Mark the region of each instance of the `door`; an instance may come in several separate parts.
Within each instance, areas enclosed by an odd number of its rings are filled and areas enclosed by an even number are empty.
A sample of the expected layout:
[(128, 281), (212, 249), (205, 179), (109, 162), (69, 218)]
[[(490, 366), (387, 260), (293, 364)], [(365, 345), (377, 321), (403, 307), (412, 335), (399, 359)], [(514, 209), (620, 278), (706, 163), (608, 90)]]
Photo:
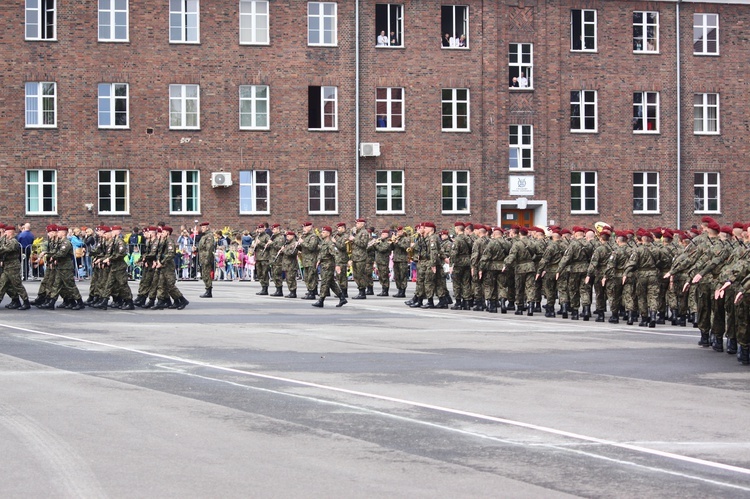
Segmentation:
[(528, 209), (523, 210), (515, 209), (503, 209), (501, 213), (502, 218), (501, 227), (505, 230), (509, 229), (514, 226), (530, 227), (534, 226), (534, 210)]

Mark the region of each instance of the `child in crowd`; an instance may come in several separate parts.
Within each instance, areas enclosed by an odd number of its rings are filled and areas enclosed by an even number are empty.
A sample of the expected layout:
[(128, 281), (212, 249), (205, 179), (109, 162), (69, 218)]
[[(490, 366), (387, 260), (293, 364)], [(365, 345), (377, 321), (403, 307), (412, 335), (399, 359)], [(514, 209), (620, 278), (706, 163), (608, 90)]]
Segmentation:
[(216, 251), (215, 262), (215, 271), (214, 280), (224, 280), (226, 276), (226, 258), (223, 247), (218, 247)]

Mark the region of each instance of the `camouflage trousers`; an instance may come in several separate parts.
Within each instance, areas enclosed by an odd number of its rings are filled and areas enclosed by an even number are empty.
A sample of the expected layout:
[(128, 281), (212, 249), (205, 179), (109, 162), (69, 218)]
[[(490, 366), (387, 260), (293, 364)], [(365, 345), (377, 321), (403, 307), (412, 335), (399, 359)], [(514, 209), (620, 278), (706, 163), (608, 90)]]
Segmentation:
[(368, 274), (370, 274), (370, 280), (371, 282), (372, 267), (367, 268), (367, 260), (361, 261), (352, 261), (353, 278), (356, 284), (358, 289), (365, 289), (368, 285)]
[(481, 280), (483, 284), (483, 295), (486, 300), (496, 301), (497, 299), (508, 299), (506, 281), (506, 275), (499, 269), (489, 269), (483, 271)]
[(213, 276), (215, 269), (215, 261), (207, 259), (202, 261), (201, 262), (201, 279), (204, 285), (207, 290), (212, 288), (213, 284)]
[(329, 296), (329, 290), (333, 292), (335, 296), (340, 297), (342, 293), (342, 291), (337, 281), (335, 273), (335, 264), (332, 262), (328, 263), (322, 262), (320, 266), (320, 296), (323, 297)]
[(535, 287), (535, 272), (515, 272), (514, 278), (515, 282), (515, 303), (520, 304), (526, 302), (530, 302), (534, 301), (536, 288)]
[(650, 271), (646, 272), (637, 272), (636, 292), (637, 300), (637, 309), (641, 316), (647, 316), (650, 311), (658, 311), (658, 302), (660, 287), (659, 279), (655, 271)]
[(283, 272), (281, 263), (273, 263), (270, 267), (271, 279), (273, 282), (275, 287), (282, 287), (283, 281), (283, 277), (282, 279)]
[(156, 273), (154, 269), (149, 266), (144, 266), (139, 285), (137, 293), (137, 297), (149, 296), (151, 289), (153, 285), (154, 277)]
[(388, 290), (390, 286), (390, 276), (389, 261), (382, 261), (380, 262), (376, 262), (378, 273), (379, 282), (383, 290)]
[[(570, 271), (568, 275), (568, 286), (567, 284), (568, 302), (573, 309), (578, 309), (581, 304), (581, 294), (582, 286), (584, 286), (585, 272), (574, 272)], [(589, 297), (589, 305), (590, 303), (590, 295)]]
[(402, 290), (406, 289), (410, 278), (409, 273), (410, 267), (408, 262), (395, 262), (394, 260), (393, 265), (394, 280), (397, 289)]
[(263, 287), (268, 287), (270, 283), (270, 277), (269, 279), (270, 271), (270, 265), (268, 260), (262, 260), (256, 261), (255, 268), (255, 276), (259, 281), (260, 285)]
[(453, 266), (452, 277), (453, 292), (455, 299), (473, 299), (473, 292), (471, 284), (471, 271), (470, 266)]
[(70, 268), (60, 268), (58, 267), (55, 273), (55, 280), (50, 290), (49, 294), (50, 298), (56, 298), (61, 295), (63, 299), (70, 300), (76, 300), (81, 299), (80, 293), (75, 283), (74, 269)]
[(19, 299), (23, 301), (28, 300), (28, 295), (23, 284), (20, 266), (16, 268), (11, 266), (3, 269), (2, 273), (0, 273), (0, 300), (7, 293), (11, 299)]
[(313, 293), (317, 293), (318, 283), (318, 273), (316, 264), (309, 266), (304, 266), (302, 269), (304, 280), (306, 287), (307, 291)]
[(475, 302), (482, 302), (486, 299), (491, 299), (486, 297), (485, 292), (485, 286), (483, 281), (487, 277), (484, 273), (480, 279), (479, 274), (480, 271), (478, 267), (472, 267), (471, 270), (473, 273), (471, 280), (472, 290), (472, 294)]
[(174, 301), (183, 297), (176, 285), (176, 276), (174, 266), (169, 266), (162, 267), (159, 275), (157, 287), (157, 298), (161, 301), (165, 301), (171, 297)]
[(101, 297), (108, 297), (119, 298), (125, 300), (132, 300), (132, 293), (128, 284), (128, 279), (127, 268), (123, 266), (114, 266), (110, 268), (108, 279), (103, 296)]
[(623, 291), (624, 287), (622, 283), (622, 275), (616, 275), (606, 281), (606, 294), (609, 300), (610, 309), (613, 315), (617, 315), (619, 312), (623, 302)]
[(557, 299), (558, 289), (558, 282), (555, 278), (555, 271), (549, 271), (544, 274), (544, 276), (540, 276), (539, 281), (542, 281), (543, 292), (546, 299), (546, 305), (554, 307)]

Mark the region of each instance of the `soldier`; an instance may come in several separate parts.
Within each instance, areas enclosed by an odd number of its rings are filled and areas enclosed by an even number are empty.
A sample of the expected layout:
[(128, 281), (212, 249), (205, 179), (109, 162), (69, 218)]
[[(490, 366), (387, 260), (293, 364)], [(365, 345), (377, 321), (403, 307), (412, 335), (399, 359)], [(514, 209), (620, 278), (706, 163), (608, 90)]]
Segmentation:
[(285, 298), (297, 298), (296, 289), (297, 291), (297, 272), (299, 268), (298, 253), (298, 240), (296, 240), (296, 235), (294, 231), (287, 231), (285, 236), (286, 240), (281, 250), (282, 262), (282, 269), (286, 276), (286, 280), (289, 293)]
[(335, 277), (335, 273), (341, 273), (341, 267), (336, 264), (338, 250), (331, 238), (332, 229), (328, 226), (324, 226), (321, 230), (321, 240), (318, 249), (318, 261), (316, 267), (320, 267), (320, 298), (311, 306), (323, 308), (325, 299), (329, 293), (329, 287), (339, 299), (339, 303), (335, 307), (341, 307), (347, 303), (347, 301), (342, 292)]
[[(623, 279), (626, 264), (630, 257), (630, 249), (627, 242), (628, 237), (626, 233), (621, 231), (616, 231), (616, 247), (611, 251), (606, 263), (601, 282), (602, 287), (606, 288), (606, 294), (610, 301), (611, 316), (608, 322), (614, 324), (619, 324), (619, 313), (622, 303)], [(629, 325), (633, 323), (629, 313)]]
[[(158, 230), (157, 232), (162, 241), (158, 255), (155, 264), (158, 276), (157, 302), (152, 310), (160, 310), (168, 307), (180, 310), (184, 309), (189, 303), (176, 286), (176, 282), (175, 263), (174, 259), (175, 253), (175, 244), (171, 237), (173, 230), (170, 226), (162, 226), (160, 234)], [(170, 306), (170, 298), (172, 298), (174, 305)]]
[[(558, 279), (563, 272), (568, 271), (568, 276), (567, 291), (569, 302), (562, 304), (563, 308), (563, 318), (567, 318), (567, 312), (571, 312), (571, 320), (578, 320), (582, 286), (585, 285), (584, 281), (586, 272), (590, 259), (590, 255), (585, 238), (586, 229), (582, 227), (577, 226), (572, 228), (573, 237), (558, 266), (558, 271), (557, 275)], [(561, 286), (558, 281), (558, 288)]]
[(249, 250), (254, 253), (256, 262), (255, 266), (256, 274), (261, 286), (261, 290), (255, 294), (264, 296), (269, 294), (268, 291), (270, 281), (269, 277), (270, 273), (270, 262), (271, 254), (268, 249), (270, 245), (271, 238), (266, 231), (265, 224), (259, 224), (256, 230), (256, 236)]
[[(144, 247), (141, 261), (142, 265), (142, 271), (136, 298), (134, 301), (135, 306), (146, 308), (146, 301), (154, 279), (155, 271), (153, 267), (158, 247), (156, 239), (156, 227), (152, 226), (148, 226), (143, 228)], [(154, 305), (152, 302), (148, 308)]]
[(282, 278), (283, 273), (281, 253), (286, 240), (285, 235), (281, 230), (280, 224), (276, 223), (271, 225), (271, 232), (270, 241), (267, 245), (267, 250), (272, 257), (270, 261), (270, 267), (271, 279), (274, 282), (275, 292), (269, 296), (277, 297), (283, 297), (282, 286), (283, 281)]
[[(719, 238), (720, 226), (716, 221), (708, 223), (704, 232), (706, 236), (702, 253), (695, 265), (690, 270), (691, 279), (689, 284), (696, 285), (697, 323), (701, 333), (700, 346), (705, 347), (712, 346), (710, 336), (714, 317), (719, 311), (718, 305), (713, 298), (717, 280), (723, 266), (724, 261), (729, 257), (729, 251)], [(720, 311), (723, 316), (723, 303)]]
[(486, 308), (487, 312), (492, 313), (497, 313), (499, 304), (502, 314), (507, 313), (507, 287), (505, 283), (506, 276), (502, 271), (506, 257), (510, 248), (510, 243), (503, 238), (503, 231), (501, 227), (494, 227), (492, 230), (492, 236), (483, 246), (482, 253), (479, 262), (479, 269), (476, 278), (483, 283), (484, 287), (483, 296), (487, 299)]
[(481, 224), (475, 224), (473, 232), (475, 238), (472, 245), (472, 249), (470, 261), (471, 271), (472, 294), (474, 299), (473, 311), (482, 311), (486, 309), (484, 290), (484, 273), (480, 278), (481, 263), (481, 259), (485, 246), (489, 240), (487, 236), (487, 228)]
[(74, 275), (73, 248), (71, 243), (67, 236), (68, 228), (64, 226), (57, 226), (57, 239), (59, 243), (55, 245), (54, 250), (47, 255), (51, 265), (56, 269), (55, 274), (55, 280), (49, 292), (49, 299), (38, 308), (53, 310), (58, 296), (62, 295), (64, 302), (61, 308), (68, 308), (72, 310), (81, 310), (85, 308), (83, 301), (76, 285)]
[[(534, 261), (535, 267), (537, 267), (549, 243), (549, 240), (544, 229), (540, 227), (532, 227), (529, 229), (530, 235), (529, 242), (533, 245), (534, 251)], [(535, 274), (534, 279), (534, 302), (534, 313), (541, 313), (542, 309), (543, 290), (542, 281), (537, 279)]]
[(0, 224), (0, 230), (4, 230), (4, 238), (0, 240), (0, 265), (2, 268), (2, 274), (0, 274), (0, 301), (6, 292), (11, 298), (10, 304), (6, 305), (7, 309), (27, 310), (31, 307), (29, 300), (28, 295), (22, 281), (22, 269), (21, 261), (22, 247), (15, 235), (15, 228), (11, 225)]
[(511, 247), (507, 257), (505, 258), (503, 267), (501, 271), (504, 273), (510, 269), (514, 269), (515, 289), (515, 296), (516, 308), (515, 315), (522, 315), (524, 310), (527, 310), (527, 316), (533, 316), (534, 304), (533, 302), (535, 290), (534, 283), (536, 273), (534, 259), (535, 255), (533, 247), (528, 238), (529, 230), (523, 226), (518, 229), (518, 237)]
[[(427, 267), (424, 284), (425, 290), (425, 295), (428, 300), (426, 304), (422, 305), (422, 308), (448, 308), (448, 303), (446, 297), (446, 290), (444, 284), (444, 278), (443, 265), (445, 258), (443, 254), (439, 236), (435, 233), (436, 227), (434, 223), (430, 222), (424, 222), (425, 238), (427, 242)], [(434, 297), (437, 293), (439, 300), (437, 304), (434, 303)], [(443, 279), (443, 287), (439, 286), (439, 281)]]
[(342, 295), (344, 298), (348, 298), (348, 266), (350, 257), (349, 253), (349, 249), (351, 245), (349, 241), (345, 222), (339, 222), (336, 229), (337, 233), (332, 237), (332, 241), (335, 245), (337, 250), (336, 255), (336, 265), (340, 267), (341, 271), (335, 274), (335, 278), (337, 279), (339, 286), (342, 291)]
[(471, 264), (472, 248), (473, 242), (465, 233), (465, 227), (467, 225), (463, 222), (454, 222), (455, 235), (451, 249), (450, 256), (450, 269), (455, 301), (455, 305), (450, 309), (457, 310), (470, 310), (473, 305), (473, 293), (471, 289)]
[[(740, 290), (739, 285), (733, 284), (727, 291), (723, 297), (716, 297), (716, 299), (723, 299), (726, 313), (726, 322), (727, 354), (737, 354), (737, 336), (738, 316), (737, 307), (734, 302), (734, 298)], [(719, 282), (725, 282), (726, 273), (731, 269), (736, 267), (740, 261), (747, 260), (750, 256), (750, 252), (746, 243), (746, 237), (745, 225), (736, 221), (732, 228), (732, 241), (734, 245), (734, 249), (722, 272)]]
[[(605, 269), (613, 248), (609, 245), (610, 231), (606, 228), (601, 230), (598, 236), (599, 243), (595, 245), (586, 274), (585, 283), (590, 286), (593, 285), (596, 297), (596, 306), (595, 313), (597, 317), (595, 322), (604, 322), (607, 302), (607, 296), (603, 282)], [(584, 310), (583, 317), (586, 322), (591, 315), (591, 302), (589, 298), (589, 303), (584, 306)]]
[(56, 233), (56, 225), (52, 224), (46, 226), (47, 237), (41, 244), (39, 258), (40, 266), (45, 263), (45, 271), (38, 292), (37, 298), (29, 303), (38, 307), (38, 308), (48, 300), (50, 291), (55, 278), (55, 269), (49, 263), (48, 254), (53, 251), (57, 240)]
[(409, 255), (411, 244), (411, 238), (405, 234), (403, 226), (398, 226), (393, 245), (393, 269), (395, 285), (398, 291), (394, 297), (398, 298), (402, 298), (406, 297), (406, 290), (409, 279), (410, 268)]
[(313, 226), (312, 222), (307, 222), (303, 224), (302, 234), (299, 235), (298, 248), (299, 254), (302, 265), (302, 271), (307, 290), (307, 292), (302, 299), (314, 300), (318, 292), (318, 276), (316, 264), (318, 260), (317, 252), (320, 239), (313, 230)]
[(373, 226), (366, 230), (368, 231), (369, 242), (366, 251), (366, 267), (367, 271), (365, 275), (366, 285), (366, 295), (370, 296), (374, 295), (374, 287), (373, 272), (376, 255), (376, 252), (374, 246), (376, 239), (375, 230)]
[(104, 290), (106, 283), (102, 278), (103, 273), (101, 267), (97, 262), (105, 255), (104, 238), (104, 233), (101, 226), (94, 227), (94, 243), (88, 249), (92, 271), (89, 287), (89, 296), (85, 303), (90, 306), (101, 300), (101, 294)]
[(109, 296), (113, 297), (115, 307), (125, 310), (134, 310), (134, 304), (132, 298), (132, 293), (128, 284), (127, 264), (124, 259), (128, 252), (127, 244), (123, 240), (121, 236), (121, 226), (111, 226), (111, 233), (112, 242), (107, 253), (102, 261), (105, 266), (109, 268), (108, 276), (106, 285), (102, 295), (103, 299), (93, 307), (106, 310)]
[(212, 298), (213, 279), (215, 270), (215, 255), (217, 243), (214, 236), (211, 231), (209, 222), (202, 222), (200, 225), (201, 232), (197, 247), (199, 263), (201, 268), (201, 278), (205, 287), (205, 292), (199, 297), (204, 298)]
[(641, 318), (639, 326), (652, 328), (656, 326), (656, 317), (658, 305), (659, 281), (658, 276), (657, 257), (652, 247), (652, 234), (646, 230), (640, 229), (636, 234), (638, 238), (638, 244), (631, 254), (626, 264), (623, 279), (623, 285), (635, 275), (636, 281), (636, 287), (637, 305)]
[(413, 258), (417, 265), (417, 279), (414, 296), (409, 300), (404, 303), (411, 308), (418, 308), (423, 305), (423, 301), (426, 295), (425, 288), (425, 281), (429, 268), (429, 248), (425, 237), (423, 224), (419, 223), (416, 227), (416, 235), (413, 239), (411, 246), (413, 253)]
[(389, 296), (390, 276), (390, 272), (389, 267), (391, 254), (393, 250), (393, 241), (390, 235), (390, 229), (383, 229), (378, 240), (373, 246), (376, 252), (375, 264), (377, 268), (379, 280), (381, 287), (381, 292), (376, 296)]
[(550, 318), (555, 318), (555, 304), (558, 292), (556, 276), (558, 269), (559, 262), (565, 252), (561, 242), (561, 234), (559, 229), (555, 229), (551, 231), (551, 240), (547, 245), (543, 254), (537, 265), (535, 280), (542, 280), (543, 293), (546, 298), (545, 311), (545, 317)]
[(366, 290), (368, 285), (367, 274), (372, 272), (372, 268), (367, 269), (367, 251), (370, 240), (369, 234), (365, 227), (366, 220), (361, 218), (356, 220), (356, 226), (349, 238), (352, 245), (352, 252), (350, 264), (353, 270), (353, 277), (360, 293), (353, 299), (366, 299)]
[[(722, 292), (736, 282), (740, 283), (739, 284), (738, 290), (734, 296), (734, 302), (736, 314), (737, 332), (736, 331), (737, 349), (737, 360), (743, 365), (750, 365), (750, 305), (745, 297), (750, 291), (750, 258), (747, 256), (739, 261), (735, 262), (732, 277), (735, 281), (727, 281), (724, 285)], [(745, 242), (750, 241), (750, 224), (747, 224), (743, 236)]]

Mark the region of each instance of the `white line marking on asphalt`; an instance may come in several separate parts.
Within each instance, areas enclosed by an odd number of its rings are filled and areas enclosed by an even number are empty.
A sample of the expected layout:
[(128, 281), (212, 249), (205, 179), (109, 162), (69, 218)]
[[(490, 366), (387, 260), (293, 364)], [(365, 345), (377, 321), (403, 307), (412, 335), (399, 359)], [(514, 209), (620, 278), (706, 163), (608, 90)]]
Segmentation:
[(750, 475), (750, 469), (649, 448), (637, 445), (609, 440), (539, 425), (467, 411), (404, 399), (321, 384), (216, 365), (205, 362), (132, 348), (60, 334), (45, 332), (1, 323), (0, 326), (9, 329), (107, 347), (113, 349), (172, 361), (219, 371), (276, 381), (328, 391), (426, 409), (438, 412), (473, 418), (516, 427), (523, 428), (582, 441), (629, 450), (634, 452), (651, 455), (746, 475)]
[(225, 384), (251, 390), (305, 400), (311, 402), (345, 408), (356, 412), (372, 414), (388, 418), (456, 433), (494, 442), (523, 447), (540, 447), (578, 454), (626, 466), (634, 467), (653, 472), (661, 473), (711, 484), (750, 492), (750, 488), (688, 474), (614, 458), (577, 449), (570, 446), (591, 446), (602, 447), (602, 444), (590, 443), (566, 444), (562, 443), (534, 443), (505, 439), (472, 431), (431, 422), (419, 419), (398, 415), (364, 407), (320, 398), (247, 385), (240, 383), (188, 372), (182, 369), (162, 364), (158, 367), (186, 376)]

